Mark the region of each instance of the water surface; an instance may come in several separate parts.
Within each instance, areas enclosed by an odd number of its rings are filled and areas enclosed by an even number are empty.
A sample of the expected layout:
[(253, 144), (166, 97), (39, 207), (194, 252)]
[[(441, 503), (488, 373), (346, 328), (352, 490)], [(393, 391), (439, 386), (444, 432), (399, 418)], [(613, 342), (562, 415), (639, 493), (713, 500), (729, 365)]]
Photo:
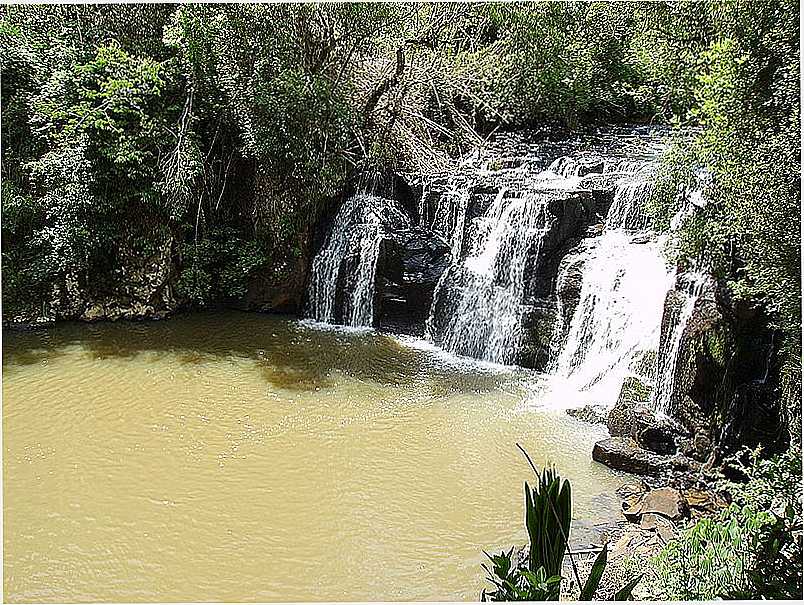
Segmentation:
[(150, 323), (64, 324), (44, 331), (3, 334), (4, 595), (7, 601), (178, 601), (476, 600), (483, 585), (482, 551), (524, 542), (521, 483), (531, 476), (514, 443), (523, 443), (537, 463), (552, 462), (573, 482), (575, 518), (585, 526), (614, 518), (618, 503), (609, 495), (618, 484), (616, 475), (590, 460), (591, 446), (603, 433), (539, 402), (539, 377), (521, 370), (471, 363), (372, 332), (328, 329), (279, 317), (240, 313), (207, 313)]

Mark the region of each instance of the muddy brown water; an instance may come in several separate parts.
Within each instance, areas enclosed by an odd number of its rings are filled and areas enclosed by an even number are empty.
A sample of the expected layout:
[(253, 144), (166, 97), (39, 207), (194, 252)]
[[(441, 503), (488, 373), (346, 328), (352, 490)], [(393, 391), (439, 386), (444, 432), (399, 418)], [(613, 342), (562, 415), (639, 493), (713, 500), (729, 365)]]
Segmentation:
[(514, 443), (523, 443), (538, 464), (551, 462), (572, 482), (577, 536), (586, 526), (615, 518), (617, 476), (589, 458), (592, 446), (605, 430), (578, 422), (539, 400), (539, 376), (523, 370), (478, 364), (370, 331), (326, 328), (281, 317), (229, 312), (191, 315), (154, 323), (64, 324), (42, 331), (3, 333), (3, 399), (4, 593), (6, 601), (201, 601), (476, 600), (483, 585), (482, 552), (524, 543), (522, 488), (531, 473)]

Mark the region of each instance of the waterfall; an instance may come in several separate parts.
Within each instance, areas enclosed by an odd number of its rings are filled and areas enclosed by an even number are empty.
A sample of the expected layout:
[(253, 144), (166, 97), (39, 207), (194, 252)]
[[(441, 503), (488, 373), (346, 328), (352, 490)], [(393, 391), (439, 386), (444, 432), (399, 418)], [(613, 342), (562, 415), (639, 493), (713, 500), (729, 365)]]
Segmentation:
[(614, 199), (606, 219), (606, 226), (610, 229), (645, 230), (650, 227), (650, 218), (646, 209), (646, 205), (653, 190), (653, 181), (640, 178), (622, 183), (616, 187)]
[(433, 216), (428, 226), (437, 234), (450, 243), (453, 259), (461, 257), (465, 227), (465, 218), (470, 197), (471, 185), (453, 176), (448, 185), (447, 191), (439, 197)]
[(547, 170), (564, 179), (571, 179), (580, 177), (581, 165), (575, 158), (570, 156), (562, 156), (553, 161), (550, 165)]
[[(338, 211), (325, 244), (314, 259), (312, 264), (306, 315), (319, 321), (354, 326), (372, 326), (374, 319), (374, 297), (376, 264), (383, 235), (391, 230), (410, 227), (410, 220), (396, 202), (371, 195), (356, 195), (345, 202)], [(342, 296), (342, 302), (339, 301), (339, 289)]]
[(653, 395), (653, 404), (658, 414), (667, 415), (672, 412), (674, 393), (676, 386), (677, 370), (685, 332), (700, 297), (708, 280), (707, 274), (703, 272), (695, 272), (684, 276), (687, 286), (681, 289), (676, 288), (675, 292), (682, 296), (682, 301), (674, 317), (670, 320), (671, 330), (668, 337), (663, 340), (659, 353), (656, 377), (656, 388)]
[[(554, 366), (554, 372), (569, 381), (577, 391), (587, 391), (594, 395), (596, 403), (611, 405), (616, 402), (623, 379), (630, 373), (630, 366), (636, 354), (658, 349), (664, 297), (668, 287), (667, 270), (657, 242), (637, 243), (633, 235), (617, 230), (602, 234), (583, 251), (583, 279), (578, 303), (566, 332), (565, 340)], [(566, 329), (559, 323), (559, 330)], [(569, 265), (562, 266), (564, 272)]]
[(537, 253), (547, 226), (546, 205), (547, 195), (531, 192), (509, 197), (507, 189), (503, 188), (483, 215), (474, 220), (469, 255), (463, 260), (457, 259), (442, 277), (436, 289), (433, 307), (427, 323), (427, 336), (442, 347), (452, 352), (498, 363), (509, 364), (515, 361), (522, 332), (521, 311), (525, 287), (525, 269), (528, 256)]
[(604, 230), (601, 235), (584, 243), (580, 249), (565, 258), (559, 269), (557, 288), (559, 293), (565, 290), (573, 272), (582, 271), (578, 302), (568, 324), (564, 316), (563, 303), (559, 295), (559, 318), (552, 339), (564, 345), (554, 348), (553, 372), (569, 382), (572, 390), (585, 393), (593, 402), (611, 406), (616, 402), (622, 382), (630, 372), (637, 355), (658, 350), (664, 299), (670, 285), (670, 277), (658, 242), (654, 236), (633, 233), (648, 228), (648, 216), (644, 207), (650, 195), (652, 186), (650, 166), (644, 163), (608, 164), (607, 170), (624, 174), (617, 183), (613, 202), (608, 213)]
[(614, 405), (625, 377), (637, 373), (645, 383), (672, 379), (672, 369), (650, 365), (659, 348), (665, 296), (673, 281), (661, 252), (662, 242), (652, 230), (647, 206), (654, 187), (659, 144), (651, 144), (649, 135), (616, 137), (585, 144), (525, 143), (517, 139), (491, 159), (476, 153), (448, 174), (436, 174), (421, 180), (422, 192), (418, 207), (417, 237), (441, 243), (441, 263), (428, 285), (419, 285), (411, 299), (399, 294), (397, 281), (377, 278), (379, 255), (382, 273), (406, 254), (421, 266), (434, 267), (433, 246), (417, 244), (407, 248), (391, 235), (414, 226), (397, 202), (366, 195), (350, 198), (338, 212), (326, 242), (313, 261), (306, 314), (322, 321), (352, 325), (377, 325), (374, 301), (426, 299), (430, 306), (424, 330), (425, 338), (449, 352), (501, 364), (522, 364), (549, 369), (568, 391), (568, 405), (582, 401)]

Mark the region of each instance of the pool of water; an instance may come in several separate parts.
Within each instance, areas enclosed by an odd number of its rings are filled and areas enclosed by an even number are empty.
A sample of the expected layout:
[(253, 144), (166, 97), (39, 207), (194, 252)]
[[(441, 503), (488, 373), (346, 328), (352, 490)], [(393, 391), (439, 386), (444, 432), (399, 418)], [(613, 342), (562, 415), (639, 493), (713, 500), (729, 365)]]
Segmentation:
[(541, 399), (542, 378), (525, 370), (478, 364), (368, 330), (348, 331), (267, 315), (228, 312), (196, 314), (152, 323), (65, 324), (34, 332), (3, 332), (3, 400), (4, 594), (7, 601), (198, 601), (477, 600), (483, 582), (483, 551), (527, 542), (523, 526), (523, 482), (532, 476), (515, 443), (522, 443), (537, 464), (552, 463), (572, 482), (577, 537), (586, 526), (616, 518), (618, 476), (590, 459), (591, 447), (605, 430), (578, 422)]

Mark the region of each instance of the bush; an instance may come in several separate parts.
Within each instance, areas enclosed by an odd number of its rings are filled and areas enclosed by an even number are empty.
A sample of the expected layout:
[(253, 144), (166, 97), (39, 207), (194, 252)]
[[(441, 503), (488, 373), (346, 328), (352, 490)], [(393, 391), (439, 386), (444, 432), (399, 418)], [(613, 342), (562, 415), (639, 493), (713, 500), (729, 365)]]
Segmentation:
[(715, 518), (700, 520), (679, 538), (669, 543), (657, 557), (649, 587), (654, 598), (670, 600), (709, 600), (717, 598), (759, 599), (772, 598), (800, 599), (802, 595), (802, 512), (801, 491), (802, 469), (800, 449), (793, 449), (768, 460), (761, 460), (755, 451), (749, 457), (750, 464), (741, 466), (749, 479), (744, 483), (727, 482), (723, 486), (731, 491), (735, 502)]
[[(536, 485), (532, 488), (525, 482), (525, 524), (529, 538), (528, 553), (514, 558), (514, 549), (495, 555), (486, 554), (492, 564), (491, 568), (483, 564), (488, 580), (495, 588), (490, 591), (482, 590), (481, 601), (535, 601), (558, 600), (561, 592), (563, 561), (567, 551), (572, 515), (571, 487), (569, 481), (562, 479), (553, 468), (546, 468), (539, 472), (525, 451), (519, 446), (537, 477)], [(580, 600), (593, 600), (607, 564), (607, 548), (605, 544), (593, 565), (589, 575), (580, 592)], [(627, 600), (641, 576), (633, 579), (616, 594), (615, 600)], [(581, 587), (577, 569), (570, 553), (575, 579)]]

